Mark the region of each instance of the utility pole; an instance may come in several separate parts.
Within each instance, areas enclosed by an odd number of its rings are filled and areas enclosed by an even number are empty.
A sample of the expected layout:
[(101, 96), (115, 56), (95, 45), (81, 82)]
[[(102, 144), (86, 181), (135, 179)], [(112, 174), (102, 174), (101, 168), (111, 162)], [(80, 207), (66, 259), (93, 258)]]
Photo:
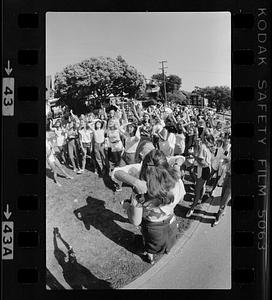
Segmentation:
[(163, 78), (164, 89), (164, 93), (165, 105), (167, 102), (167, 100), (166, 87), (165, 71), (164, 70), (168, 67), (163, 66), (165, 65), (163, 64), (168, 62), (164, 60), (159, 62), (162, 66), (160, 69), (162, 70)]

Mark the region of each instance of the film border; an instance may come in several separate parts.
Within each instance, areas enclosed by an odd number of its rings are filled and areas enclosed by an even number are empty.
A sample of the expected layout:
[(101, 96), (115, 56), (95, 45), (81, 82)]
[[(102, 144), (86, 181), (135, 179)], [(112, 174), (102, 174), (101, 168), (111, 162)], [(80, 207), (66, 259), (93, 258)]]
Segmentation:
[[(232, 217), (233, 236), (243, 232), (252, 233), (254, 237), (254, 247), (232, 247), (233, 280), (232, 291), (206, 291), (180, 290), (181, 295), (195, 298), (209, 294), (209, 298), (234, 299), (243, 299), (256, 295), (257, 299), (267, 299), (268, 295), (264, 293), (269, 274), (265, 272), (269, 262), (267, 251), (269, 243), (268, 237), (269, 199), (270, 126), (270, 59), (269, 32), (271, 15), (268, 1), (240, 1), (235, 4), (231, 1), (202, 3), (198, 0), (193, 4), (182, 4), (148, 3), (144, 4), (133, 2), (122, 7), (107, 1), (88, 4), (82, 0), (65, 6), (63, 2), (17, 1), (5, 1), (3, 14), (4, 18), (3, 37), (4, 44), (2, 77), (14, 79), (14, 111), (2, 118), (2, 144), (5, 150), (2, 154), (3, 169), (2, 174), (3, 187), (2, 192), (2, 221), (14, 222), (13, 236), (14, 240), (13, 259), (2, 261), (2, 271), (3, 299), (15, 299), (17, 294), (24, 298), (41, 297), (54, 299), (64, 294), (66, 298), (73, 297), (71, 293), (45, 291), (45, 174), (44, 165), (45, 149), (44, 145), (45, 135), (45, 108), (42, 103), (45, 92), (45, 11), (204, 11), (231, 11), (232, 16), (246, 13), (254, 16), (254, 24), (252, 28), (241, 28), (232, 26), (232, 56), (234, 64), (232, 66), (232, 126), (237, 123), (254, 123), (254, 137), (233, 137), (233, 158), (241, 160), (234, 163), (232, 199), (233, 204)], [(38, 246), (33, 248), (19, 247), (18, 240), (21, 232), (35, 232), (39, 235)], [(22, 127), (22, 123), (35, 124), (37, 134), (31, 137), (17, 135)], [(254, 88), (254, 97), (251, 102), (237, 96), (239, 88)], [(36, 28), (19, 28), (22, 24), (22, 13), (32, 14)], [(254, 207), (248, 210), (240, 204), (243, 199), (249, 202), (250, 195), (254, 195)], [(245, 160), (254, 161), (253, 166), (255, 173), (250, 171)], [(34, 205), (25, 209), (23, 202), (28, 198)], [(248, 60), (243, 62), (245, 56), (237, 50), (251, 50), (245, 54)], [(30, 282), (24, 282), (26, 274), (30, 277)], [(88, 297), (90, 293), (78, 292)], [(265, 246), (267, 250), (257, 249)], [(12, 80), (8, 80), (12, 89)], [(20, 50), (36, 50), (32, 52)], [(21, 269), (28, 273), (22, 273)]]

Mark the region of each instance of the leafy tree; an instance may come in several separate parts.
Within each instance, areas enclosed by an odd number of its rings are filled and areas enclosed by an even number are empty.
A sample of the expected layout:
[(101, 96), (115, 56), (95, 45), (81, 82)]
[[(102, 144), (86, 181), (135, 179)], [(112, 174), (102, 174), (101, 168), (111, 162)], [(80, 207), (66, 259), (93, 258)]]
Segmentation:
[(208, 100), (209, 106), (214, 107), (219, 111), (225, 109), (230, 109), (231, 103), (231, 91), (229, 87), (227, 86), (217, 86), (211, 87), (209, 86), (202, 88), (196, 86), (194, 91), (203, 97), (207, 98)]
[[(172, 75), (165, 76), (166, 88), (166, 92), (169, 93), (176, 93), (180, 89), (182, 81), (180, 77), (172, 74)], [(162, 73), (157, 73), (159, 74), (153, 74), (151, 78), (158, 82), (158, 83), (160, 87), (160, 98), (164, 99), (164, 77)]]
[(176, 75), (169, 75), (168, 77), (167, 75), (166, 84), (166, 88), (167, 92), (171, 92), (173, 93), (179, 90), (181, 86), (182, 81), (180, 77)]
[(134, 67), (128, 65), (124, 59), (119, 55), (116, 59), (108, 57), (102, 57), (86, 59), (79, 63), (73, 65), (69, 65), (64, 68), (62, 72), (56, 74), (55, 79), (55, 83), (56, 97), (62, 98), (66, 104), (75, 109), (87, 100), (92, 99), (93, 104), (95, 105), (104, 101), (110, 96), (121, 96), (136, 97), (144, 91), (145, 87), (145, 81), (144, 76), (137, 71)]
[(167, 93), (167, 97), (168, 101), (173, 102), (174, 102), (184, 105), (188, 105), (189, 103), (189, 99), (185, 94), (180, 91), (173, 91), (175, 92), (171, 92)]

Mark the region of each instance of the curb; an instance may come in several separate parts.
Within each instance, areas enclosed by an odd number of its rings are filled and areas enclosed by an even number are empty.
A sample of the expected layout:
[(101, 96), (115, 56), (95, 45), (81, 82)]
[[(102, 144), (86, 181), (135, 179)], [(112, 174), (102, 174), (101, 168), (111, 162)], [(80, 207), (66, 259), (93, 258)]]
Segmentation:
[[(133, 281), (120, 289), (136, 289), (140, 286), (141, 286), (147, 281), (151, 278), (161, 269), (172, 259), (176, 256), (191, 238), (197, 229), (200, 224), (201, 220), (205, 217), (201, 216), (200, 219), (195, 221), (189, 228), (180, 238), (177, 242), (172, 248), (169, 254), (167, 254), (163, 255), (159, 261), (153, 266)], [(200, 208), (206, 210), (204, 211), (209, 211), (209, 209), (213, 200), (209, 201), (211, 202), (205, 203)]]

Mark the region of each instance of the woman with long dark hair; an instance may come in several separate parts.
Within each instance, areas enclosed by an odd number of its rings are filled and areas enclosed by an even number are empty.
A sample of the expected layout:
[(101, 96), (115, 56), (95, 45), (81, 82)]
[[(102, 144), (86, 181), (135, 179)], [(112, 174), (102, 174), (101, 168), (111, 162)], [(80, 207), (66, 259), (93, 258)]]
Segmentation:
[(154, 260), (153, 255), (159, 253), (168, 253), (176, 240), (177, 224), (174, 212), (175, 207), (183, 198), (185, 194), (184, 186), (179, 173), (175, 168), (170, 166), (164, 153), (158, 149), (154, 149), (145, 155), (139, 169), (139, 176), (136, 175), (137, 164), (133, 165), (133, 173), (124, 171), (124, 168), (117, 169), (114, 174), (114, 178), (133, 186), (137, 194), (137, 197), (132, 197), (131, 202), (127, 207), (127, 211), (129, 219), (133, 224), (137, 226), (141, 224), (145, 254), (149, 262), (153, 264)]

